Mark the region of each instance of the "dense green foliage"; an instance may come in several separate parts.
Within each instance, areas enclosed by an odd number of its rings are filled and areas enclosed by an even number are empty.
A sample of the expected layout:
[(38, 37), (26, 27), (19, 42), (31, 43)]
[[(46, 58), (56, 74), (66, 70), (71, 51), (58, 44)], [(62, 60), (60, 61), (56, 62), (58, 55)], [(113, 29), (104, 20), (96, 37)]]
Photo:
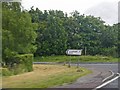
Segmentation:
[(15, 75), (26, 72), (29, 72), (33, 70), (33, 54), (21, 54), (23, 55), (19, 55), (13, 56), (11, 61), (7, 62), (7, 65), (10, 65), (6, 68), (3, 68), (2, 71), (2, 75), (5, 76)]
[[(16, 2), (17, 3), (7, 3), (3, 2), (2, 5), (2, 53), (3, 65), (9, 68), (10, 69), (14, 67), (15, 70), (17, 68), (20, 69), (19, 66), (20, 65), (21, 65), (21, 70), (29, 71), (33, 70), (32, 69), (32, 65), (31, 63), (32, 57), (28, 55), (25, 56), (24, 54), (32, 54), (36, 51), (37, 47), (36, 48), (35, 42), (37, 35), (35, 31), (37, 28), (37, 24), (33, 23), (32, 23), (30, 14), (26, 11), (22, 11), (21, 8), (21, 4)], [(19, 62), (19, 59), (21, 60), (21, 59), (25, 60), (24, 62)], [(20, 70), (16, 70), (16, 72), (17, 74)], [(15, 67), (16, 62), (17, 64), (20, 64), (16, 66), (18, 67)], [(21, 54), (22, 54), (24, 55), (22, 57)], [(17, 57), (18, 56), (20, 57)], [(16, 57), (18, 58), (15, 58)]]
[(118, 28), (117, 24), (113, 25), (114, 26), (105, 25), (105, 22), (100, 19), (102, 18), (91, 16), (80, 15), (78, 11), (72, 12), (70, 16), (69, 16), (65, 13), (62, 12), (64, 11), (52, 10), (46, 11), (46, 10), (42, 12), (37, 7), (35, 11), (32, 7), (31, 10), (29, 12), (32, 18), (32, 22), (38, 23), (38, 28), (37, 32), (38, 36), (36, 40), (37, 48), (35, 55), (60, 55), (65, 54), (66, 49), (83, 49), (83, 54), (85, 54), (85, 47), (87, 51), (87, 55), (103, 55), (112, 56), (116, 57), (118, 54), (117, 48), (118, 42)]
[(3, 72), (0, 72), (1, 75), (4, 76), (11, 76), (13, 73), (9, 70), (7, 68), (3, 68), (2, 71)]
[[(10, 6), (15, 6), (13, 5), (17, 3), (10, 3), (10, 5), (6, 4), (7, 3), (3, 3), (2, 14), (3, 14), (2, 17), (2, 30), (3, 38), (2, 38), (3, 43), (2, 47), (3, 45), (3, 57), (6, 58), (6, 56), (10, 56), (6, 53), (9, 52), (11, 52), (11, 54), (14, 53), (14, 54), (19, 53), (17, 54), (31, 53), (35, 52), (36, 47), (32, 44), (35, 42), (36, 37), (35, 28), (36, 30), (36, 25), (32, 23), (31, 22), (31, 18), (29, 14), (27, 12), (23, 11), (22, 12), (18, 9), (17, 11), (13, 9), (13, 10), (10, 8), (6, 8), (7, 5)], [(21, 6), (17, 7), (20, 8), (20, 7)], [(18, 6), (17, 4), (16, 6)]]
[[(19, 64), (17, 66), (21, 65), (20, 66), (22, 69), (23, 66), (24, 71), (22, 72), (29, 72), (33, 70), (33, 65), (32, 67), (33, 61), (33, 55), (31, 54), (22, 54), (24, 55), (19, 55), (15, 56), (16, 63)], [(21, 66), (22, 64), (22, 67)]]

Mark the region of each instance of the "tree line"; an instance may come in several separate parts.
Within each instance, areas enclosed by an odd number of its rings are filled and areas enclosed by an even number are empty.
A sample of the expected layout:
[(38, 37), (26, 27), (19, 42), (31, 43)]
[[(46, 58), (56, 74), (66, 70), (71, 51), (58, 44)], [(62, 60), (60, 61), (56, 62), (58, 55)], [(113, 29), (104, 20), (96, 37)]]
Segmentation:
[(65, 51), (68, 49), (83, 49), (83, 56), (86, 48), (87, 53), (85, 54), (89, 55), (102, 55), (115, 56), (115, 58), (118, 54), (118, 27), (118, 23), (111, 26), (110, 25), (106, 25), (104, 21), (99, 17), (95, 17), (90, 15), (86, 16), (87, 15), (82, 15), (77, 11), (73, 12), (69, 15), (60, 10), (47, 10), (41, 11), (39, 8), (33, 9), (33, 6), (29, 11), (22, 8), (21, 3), (7, 3), (3, 2), (2, 7), (2, 46), (3, 62), (11, 62), (10, 59), (12, 57), (19, 54), (26, 54), (31, 53), (35, 55), (36, 56), (57, 55), (65, 55)]
[(68, 14), (63, 12), (64, 11), (56, 10), (46, 10), (42, 11), (37, 8), (35, 9), (34, 10), (32, 6), (31, 10), (28, 11), (31, 16), (32, 20), (32, 23), (37, 23), (38, 25), (38, 29), (36, 30), (37, 36), (36, 42), (37, 48), (35, 55), (41, 56), (44, 55), (64, 55), (67, 48), (68, 49), (83, 49), (83, 56), (85, 53), (85, 48), (86, 50), (86, 54), (89, 55), (98, 55), (117, 56), (118, 54), (118, 48), (117, 50), (118, 42), (118, 24), (115, 24), (111, 26), (110, 25), (106, 25), (104, 21), (99, 17), (95, 17), (90, 15), (87, 16), (83, 14), (82, 16), (78, 11), (73, 11), (69, 17)]

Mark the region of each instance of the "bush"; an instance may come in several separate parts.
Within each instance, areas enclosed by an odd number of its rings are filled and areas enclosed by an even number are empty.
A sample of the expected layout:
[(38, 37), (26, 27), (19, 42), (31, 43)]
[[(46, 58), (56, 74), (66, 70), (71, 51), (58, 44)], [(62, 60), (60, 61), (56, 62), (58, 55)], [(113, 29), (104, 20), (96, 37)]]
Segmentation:
[(4, 76), (16, 75), (21, 73), (28, 72), (32, 71), (33, 69), (33, 54), (24, 54), (20, 55), (12, 56), (9, 60), (8, 58), (9, 62), (8, 61), (6, 66), (3, 66), (7, 68), (3, 69), (2, 74)]
[(16, 75), (22, 73), (27, 72), (25, 68), (25, 65), (21, 64), (19, 64), (9, 69), (13, 74), (14, 75)]
[(117, 47), (113, 47), (109, 48), (103, 48), (101, 54), (103, 55), (115, 57), (118, 57), (118, 52)]
[(2, 72), (1, 72), (3, 76), (11, 76), (13, 74), (12, 71), (11, 71), (6, 68), (2, 68)]
[[(33, 54), (24, 54), (22, 55), (16, 55), (15, 58), (17, 62), (16, 61), (16, 65), (19, 65), (14, 67), (17, 67), (19, 71), (24, 72), (29, 72), (33, 70)], [(21, 70), (20, 71), (20, 69), (21, 69)]]

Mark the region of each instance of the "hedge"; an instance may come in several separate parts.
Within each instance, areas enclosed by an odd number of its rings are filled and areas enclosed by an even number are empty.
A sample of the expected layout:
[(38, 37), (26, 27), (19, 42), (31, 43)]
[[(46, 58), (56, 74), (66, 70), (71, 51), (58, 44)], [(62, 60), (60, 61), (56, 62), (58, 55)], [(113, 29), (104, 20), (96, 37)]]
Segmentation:
[(9, 68), (2, 68), (1, 70), (2, 72), (1, 71), (0, 74), (2, 73), (2, 77), (3, 76), (11, 76), (13, 73), (9, 70), (7, 69)]
[(29, 72), (33, 70), (33, 54), (25, 54), (21, 55), (16, 55), (15, 58), (15, 60), (18, 62), (15, 64), (19, 65), (16, 67), (20, 68), (18, 67), (22, 68), (23, 71), (21, 72)]
[(19, 54), (17, 55), (16, 55), (10, 58), (8, 58), (9, 62), (8, 61), (6, 66), (4, 66), (8, 69), (4, 69), (2, 72), (2, 75), (5, 76), (15, 75), (26, 72), (29, 72), (33, 70), (33, 54), (20, 54), (22, 55)]

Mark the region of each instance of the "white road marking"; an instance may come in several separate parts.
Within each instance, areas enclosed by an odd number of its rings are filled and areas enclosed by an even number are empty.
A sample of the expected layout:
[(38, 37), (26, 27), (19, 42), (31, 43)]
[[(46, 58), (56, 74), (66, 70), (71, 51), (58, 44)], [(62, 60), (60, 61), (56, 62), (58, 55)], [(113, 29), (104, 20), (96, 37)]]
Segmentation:
[(112, 74), (101, 81), (103, 82), (110, 78), (114, 76), (114, 73), (111, 71), (110, 71)]
[(99, 89), (112, 82), (120, 77), (120, 74), (118, 72), (117, 74), (119, 75), (114, 78), (106, 82), (99, 86), (92, 90), (96, 90)]

